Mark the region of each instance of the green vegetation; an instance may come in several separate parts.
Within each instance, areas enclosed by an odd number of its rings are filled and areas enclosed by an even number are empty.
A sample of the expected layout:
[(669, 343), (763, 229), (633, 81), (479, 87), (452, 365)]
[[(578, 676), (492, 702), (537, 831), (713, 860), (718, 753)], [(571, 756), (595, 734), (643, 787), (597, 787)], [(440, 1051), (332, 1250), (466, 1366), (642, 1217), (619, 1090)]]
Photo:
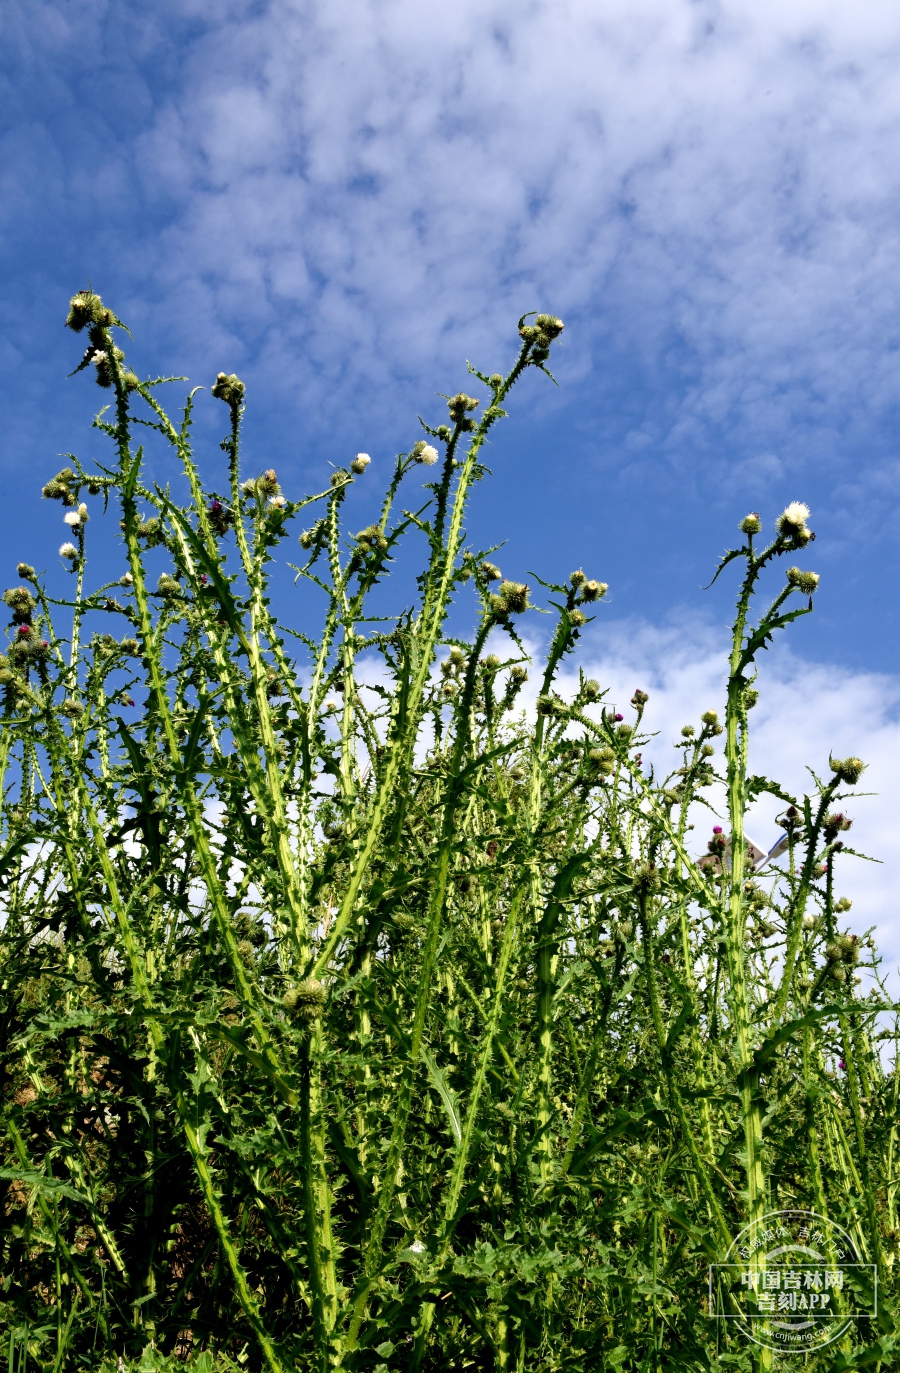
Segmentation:
[[(810, 797), (794, 797), (746, 769), (756, 656), (774, 634), (811, 608), (816, 575), (780, 565), (810, 542), (805, 506), (789, 505), (768, 544), (755, 514), (719, 571), (741, 576), (725, 704), (683, 729), (669, 777), (646, 766), (645, 692), (619, 713), (592, 679), (560, 695), (559, 671), (607, 588), (581, 572), (545, 588), (556, 618), (543, 661), (532, 665), (518, 634), (533, 593), (465, 544), (464, 520), (488, 434), (525, 369), (543, 369), (562, 324), (549, 315), (520, 323), (520, 351), (508, 375), (471, 373), (481, 397), (451, 396), (448, 419), (399, 457), (376, 520), (353, 537), (341, 527), (347, 490), (369, 464), (360, 454), (315, 497), (286, 499), (273, 470), (245, 479), (239, 468), (244, 385), (221, 373), (212, 389), (231, 418), (221, 457), (198, 464), (191, 443), (192, 398), (176, 423), (158, 401), (161, 380), (140, 381), (112, 340), (120, 321), (89, 291), (73, 298), (68, 324), (90, 338), (83, 362), (114, 402), (95, 422), (111, 441), (111, 462), (87, 473), (75, 458), (43, 488), (68, 521), (68, 596), (24, 564), (5, 600), (13, 618), (2, 663), (2, 1176), (5, 1188), (0, 1299), (11, 1373), (118, 1366), (291, 1370), (642, 1370), (770, 1367), (770, 1355), (708, 1318), (707, 1273), (743, 1226), (772, 1209), (801, 1206), (842, 1224), (880, 1279), (880, 1315), (803, 1366), (893, 1368), (897, 1241), (897, 1072), (877, 1041), (886, 1034), (875, 951), (842, 924), (849, 903), (834, 896), (849, 824), (840, 806), (863, 772), (859, 759), (823, 760)], [(296, 573), (322, 597), (319, 631), (275, 623), (269, 601), (276, 554), (308, 506)], [(765, 790), (783, 803), (787, 855), (755, 876), (743, 832), (746, 807)], [(386, 622), (368, 609), (404, 537), (424, 550), (416, 604)], [(87, 523), (103, 506), (121, 518), (122, 578), (95, 590), (87, 582)], [(141, 440), (170, 446), (184, 471), (184, 500), (145, 483)], [(690, 833), (718, 779), (728, 812), (700, 863)], [(474, 606), (472, 641), (447, 638), (447, 610), (458, 595)], [(404, 478), (433, 467), (425, 506), (400, 507)], [(521, 708), (528, 673), (537, 689), (536, 711)], [(772, 580), (776, 589), (760, 616), (754, 600)]]

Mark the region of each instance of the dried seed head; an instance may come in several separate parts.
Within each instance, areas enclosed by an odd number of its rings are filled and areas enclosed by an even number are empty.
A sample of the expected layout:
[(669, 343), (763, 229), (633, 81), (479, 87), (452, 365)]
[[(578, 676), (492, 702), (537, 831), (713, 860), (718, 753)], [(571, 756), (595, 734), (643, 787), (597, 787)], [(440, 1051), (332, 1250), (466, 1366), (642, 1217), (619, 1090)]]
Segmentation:
[(755, 512), (751, 512), (741, 521), (739, 527), (742, 532), (749, 535), (754, 535), (759, 533), (762, 528), (762, 521), (760, 515)]

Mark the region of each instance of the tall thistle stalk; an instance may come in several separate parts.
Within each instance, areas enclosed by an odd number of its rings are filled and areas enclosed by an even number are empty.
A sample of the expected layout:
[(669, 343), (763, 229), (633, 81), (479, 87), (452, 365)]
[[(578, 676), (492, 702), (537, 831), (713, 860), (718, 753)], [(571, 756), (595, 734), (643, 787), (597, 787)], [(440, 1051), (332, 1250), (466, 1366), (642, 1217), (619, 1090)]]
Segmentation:
[[(880, 1310), (858, 1323), (866, 1367), (892, 1367), (897, 1254), (896, 1123), (896, 1039), (873, 945), (841, 925), (851, 902), (835, 893), (848, 854), (844, 800), (863, 772), (859, 759), (828, 759), (830, 775), (803, 798), (749, 772), (757, 652), (810, 605), (818, 577), (793, 566), (757, 622), (751, 612), (778, 559), (810, 543), (806, 506), (790, 505), (759, 553), (760, 517), (744, 520), (745, 543), (723, 559), (745, 566), (730, 646), (724, 725), (712, 708), (684, 727), (672, 766), (648, 767), (648, 693), (636, 690), (624, 717), (598, 682), (570, 668), (607, 588), (579, 568), (563, 582), (507, 578), (464, 534), (485, 443), (520, 379), (545, 369), (563, 324), (550, 314), (524, 318), (507, 374), (469, 371), (479, 396), (451, 395), (446, 416), (396, 458), (367, 528), (346, 530), (347, 492), (376, 466), (365, 453), (336, 468), (326, 489), (293, 501), (270, 468), (248, 476), (243, 451), (244, 383), (220, 372), (211, 395), (227, 412), (227, 432), (212, 462), (193, 449), (194, 391), (176, 421), (160, 401), (165, 378), (141, 379), (118, 348), (120, 321), (90, 290), (73, 298), (67, 323), (90, 343), (81, 362), (113, 402), (94, 422), (111, 443), (111, 460), (88, 472), (75, 456), (42, 490), (64, 509), (63, 578), (20, 564), (0, 673), (0, 950), (5, 1210), (0, 1269), (0, 1319), (16, 1373), (123, 1365), (392, 1373), (492, 1367), (507, 1371), (711, 1369), (756, 1358), (706, 1312), (707, 1274), (741, 1228), (775, 1206), (807, 1207), (843, 1225), (879, 1276)], [(419, 539), (422, 569), (415, 603), (388, 621), (373, 616), (370, 594), (388, 579), (399, 544)], [(754, 872), (743, 827), (749, 806), (766, 790), (783, 803), (784, 858)], [(93, 589), (90, 560), (99, 500), (117, 511), (121, 575)], [(556, 620), (539, 661), (531, 662), (521, 627), (542, 587)], [(146, 476), (157, 443), (180, 463), (180, 488), (157, 488)], [(297, 587), (299, 627), (272, 610), (285, 562)], [(703, 854), (693, 853), (693, 825), (721, 797), (725, 808)], [(412, 480), (428, 473), (424, 500), (402, 500)], [(279, 561), (299, 516), (299, 558)], [(472, 606), (471, 634), (455, 632)], [(831, 1368), (824, 1350), (807, 1367)]]

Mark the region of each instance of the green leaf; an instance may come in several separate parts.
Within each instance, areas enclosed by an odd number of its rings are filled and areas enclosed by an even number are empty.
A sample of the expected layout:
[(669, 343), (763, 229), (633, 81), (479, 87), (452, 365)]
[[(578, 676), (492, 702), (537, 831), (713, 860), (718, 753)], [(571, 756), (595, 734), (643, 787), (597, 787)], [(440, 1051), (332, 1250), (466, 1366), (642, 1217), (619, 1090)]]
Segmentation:
[(422, 1056), (434, 1085), (444, 1106), (456, 1144), (460, 1145), (462, 1137), (462, 1131), (454, 1094), (448, 1084), (444, 1073), (437, 1065), (429, 1051), (422, 1049)]

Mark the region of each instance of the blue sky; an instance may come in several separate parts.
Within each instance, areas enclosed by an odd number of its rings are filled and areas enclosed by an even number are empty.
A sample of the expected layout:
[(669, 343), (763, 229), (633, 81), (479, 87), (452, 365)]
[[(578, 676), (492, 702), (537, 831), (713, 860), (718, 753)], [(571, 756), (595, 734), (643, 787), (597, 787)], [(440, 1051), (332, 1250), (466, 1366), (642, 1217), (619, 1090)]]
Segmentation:
[[(416, 414), (442, 420), (439, 392), (463, 385), (465, 357), (489, 371), (510, 363), (517, 315), (532, 308), (556, 311), (568, 325), (553, 365), (561, 387), (529, 377), (489, 455), (495, 475), (480, 491), (469, 527), (476, 542), (506, 542), (504, 571), (558, 577), (581, 565), (610, 584), (609, 642), (642, 644), (633, 661), (663, 685), (673, 634), (703, 657), (732, 600), (731, 586), (699, 591), (748, 508), (771, 520), (790, 499), (808, 501), (818, 538), (805, 562), (823, 575), (815, 614), (797, 625), (787, 682), (834, 667), (856, 730), (895, 730), (900, 648), (898, 625), (900, 186), (900, 15), (890, 3), (813, 0), (493, 0), (159, 3), (6, 1), (1, 19), (0, 236), (6, 305), (0, 353), (6, 403), (0, 448), (5, 494), (1, 515), (11, 581), (18, 557), (50, 566), (61, 535), (57, 514), (37, 494), (64, 451), (96, 452), (88, 424), (101, 395), (84, 376), (67, 381), (79, 343), (61, 327), (68, 296), (89, 279), (135, 331), (128, 358), (143, 373), (180, 372), (207, 386), (219, 369), (235, 370), (248, 382), (247, 459), (254, 470), (273, 464), (291, 496), (321, 487), (329, 468), (362, 448), (375, 460), (356, 498), (361, 511), (393, 454), (417, 438)], [(214, 472), (221, 413), (207, 394), (198, 405), (205, 471)]]

